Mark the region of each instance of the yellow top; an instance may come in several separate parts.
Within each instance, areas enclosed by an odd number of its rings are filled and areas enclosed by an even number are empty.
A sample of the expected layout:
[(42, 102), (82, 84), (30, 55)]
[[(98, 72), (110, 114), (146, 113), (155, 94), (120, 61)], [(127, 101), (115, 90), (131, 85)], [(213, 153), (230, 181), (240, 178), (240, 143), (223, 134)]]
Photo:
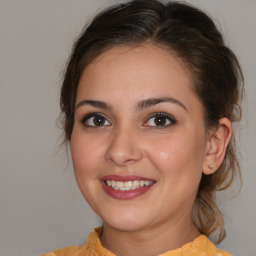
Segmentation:
[[(103, 228), (96, 228), (93, 233), (90, 233), (85, 244), (81, 246), (75, 246), (67, 247), (63, 249), (59, 249), (52, 252), (41, 255), (42, 256), (116, 256), (108, 250), (102, 246), (100, 239), (100, 235)], [(215, 247), (213, 243), (205, 236), (201, 235), (192, 242), (184, 245), (180, 248), (172, 250), (158, 256), (232, 256), (228, 253)]]

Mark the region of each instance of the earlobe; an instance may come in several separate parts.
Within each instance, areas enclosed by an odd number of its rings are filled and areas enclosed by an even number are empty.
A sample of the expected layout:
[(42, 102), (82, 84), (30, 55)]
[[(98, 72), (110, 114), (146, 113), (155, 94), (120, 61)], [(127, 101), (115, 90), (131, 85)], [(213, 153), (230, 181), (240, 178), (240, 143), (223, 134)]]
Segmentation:
[(219, 125), (215, 129), (210, 132), (207, 144), (205, 162), (204, 160), (203, 172), (204, 174), (209, 175), (215, 172), (221, 165), (225, 156), (227, 147), (230, 141), (232, 134), (232, 125), (231, 121), (227, 118), (221, 118), (219, 121)]

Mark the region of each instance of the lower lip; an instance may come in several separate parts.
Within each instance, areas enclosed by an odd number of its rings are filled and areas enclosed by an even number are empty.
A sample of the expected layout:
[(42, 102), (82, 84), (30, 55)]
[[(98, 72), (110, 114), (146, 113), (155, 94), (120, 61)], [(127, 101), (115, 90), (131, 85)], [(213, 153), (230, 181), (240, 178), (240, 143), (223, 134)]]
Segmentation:
[(145, 193), (149, 190), (151, 189), (154, 184), (155, 183), (153, 183), (148, 186), (143, 187), (132, 190), (124, 191), (120, 190), (116, 190), (111, 187), (107, 186), (105, 182), (106, 181), (101, 181), (103, 188), (106, 193), (112, 197), (116, 199), (123, 200), (128, 200), (133, 199)]

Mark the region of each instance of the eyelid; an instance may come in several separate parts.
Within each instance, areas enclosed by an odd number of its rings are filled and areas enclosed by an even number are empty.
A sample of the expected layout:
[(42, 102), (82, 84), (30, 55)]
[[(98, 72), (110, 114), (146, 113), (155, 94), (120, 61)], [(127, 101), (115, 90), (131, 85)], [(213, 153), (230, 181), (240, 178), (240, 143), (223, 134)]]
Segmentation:
[[(110, 122), (108, 116), (107, 118), (104, 114), (97, 112), (91, 112), (93, 113), (89, 113), (85, 115), (80, 119), (80, 123), (87, 128), (103, 127), (110, 126), (111, 124), (111, 122)], [(106, 124), (98, 126), (97, 125), (93, 126), (95, 125), (88, 125), (84, 123), (91, 118), (96, 117), (98, 116), (103, 118), (109, 123), (110, 123), (110, 125), (104, 125)]]
[[(177, 123), (177, 121), (172, 115), (162, 112), (158, 112), (151, 114), (146, 120), (143, 125), (146, 126), (150, 126), (148, 127), (160, 129), (167, 128)], [(150, 119), (155, 117), (156, 118), (158, 116), (163, 117), (169, 120), (170, 122), (170, 124), (159, 126), (155, 125), (153, 126), (145, 124), (147, 125), (144, 124), (147, 123)]]
[[(157, 113), (153, 113), (146, 118), (146, 120), (143, 124), (143, 126), (147, 126), (151, 128), (155, 128), (160, 129), (167, 128), (177, 123), (177, 121), (172, 115), (162, 112), (155, 112)], [(80, 120), (80, 122), (84, 127), (89, 128), (101, 128), (111, 126), (112, 124), (108, 117), (101, 113), (97, 112), (92, 112), (83, 116)], [(161, 117), (165, 118), (170, 122), (169, 124), (161, 125), (150, 125), (146, 123), (148, 123), (150, 119), (154, 118), (158, 118), (156, 117)], [(108, 122), (108, 124), (98, 125), (89, 125), (85, 122), (91, 118), (97, 117), (97, 116), (101, 117), (105, 119), (105, 122)]]

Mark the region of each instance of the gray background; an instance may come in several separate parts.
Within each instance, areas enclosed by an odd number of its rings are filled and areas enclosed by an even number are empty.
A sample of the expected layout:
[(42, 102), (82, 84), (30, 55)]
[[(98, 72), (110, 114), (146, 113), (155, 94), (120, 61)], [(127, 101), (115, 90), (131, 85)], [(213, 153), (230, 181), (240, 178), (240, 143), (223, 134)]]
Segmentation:
[[(76, 186), (71, 165), (66, 166), (66, 159), (65, 150), (61, 150), (55, 154), (58, 143), (58, 138), (60, 131), (56, 126), (55, 122), (59, 112), (58, 99), (62, 70), (70, 52), (73, 41), (87, 20), (99, 10), (117, 1), (91, 0), (0, 0), (0, 145), (0, 256), (35, 256), (54, 249), (83, 243), (89, 231), (94, 227), (100, 225), (100, 221), (85, 203)], [(255, 117), (256, 107), (255, 95), (256, 29), (256, 0), (194, 0), (189, 2), (207, 11), (216, 19), (217, 23), (225, 35), (227, 41), (237, 54), (243, 67), (246, 79), (247, 98), (244, 119), (240, 128), (240, 149), (242, 157), (242, 166), (244, 182), (240, 195), (231, 201), (228, 194), (222, 194), (220, 202), (225, 217), (228, 236), (221, 246), (235, 255), (240, 256), (256, 256), (256, 194), (255, 185), (256, 175), (255, 148), (256, 140), (255, 135), (256, 121)]]

